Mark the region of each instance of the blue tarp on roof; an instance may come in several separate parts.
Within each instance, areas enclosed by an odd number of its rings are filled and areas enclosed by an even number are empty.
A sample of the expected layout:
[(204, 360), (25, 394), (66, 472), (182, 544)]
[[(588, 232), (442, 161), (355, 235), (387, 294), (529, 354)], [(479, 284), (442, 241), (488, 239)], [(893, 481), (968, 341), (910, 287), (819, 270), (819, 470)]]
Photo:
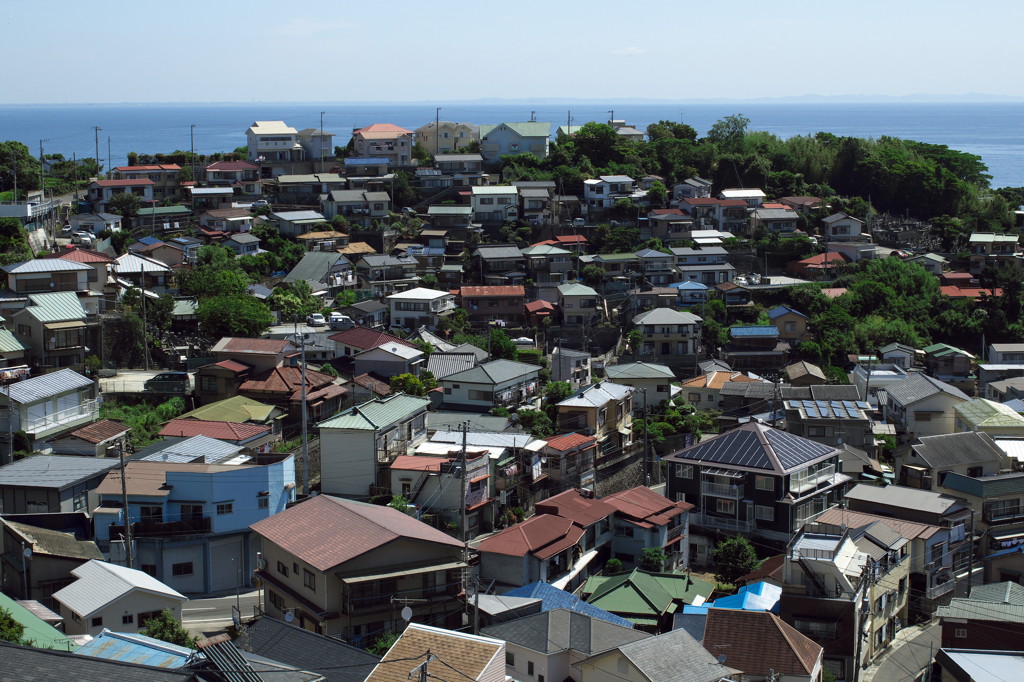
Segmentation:
[(162, 243), (162, 240), (152, 237), (146, 236), (148, 237), (143, 237), (138, 240), (139, 242), (148, 246), (151, 245), (158, 244)]
[(188, 662), (190, 657), (197, 654), (193, 650), (139, 634), (133, 633), (118, 633), (105, 629), (92, 640), (75, 651), (76, 655), (135, 663), (170, 669), (180, 668)]
[(779, 613), (779, 607), (782, 588), (764, 581), (741, 587), (737, 594), (720, 598), (714, 601), (712, 606), (716, 608), (725, 608), (758, 611), (770, 611), (774, 613)]
[(542, 581), (538, 581), (509, 591), (500, 596), (533, 598), (541, 600), (541, 611), (545, 612), (559, 608), (563, 608), (610, 622), (624, 627), (633, 628), (634, 624), (628, 620), (587, 603), (571, 594)]
[(768, 311), (767, 312), (767, 316), (773, 320), (787, 313), (792, 313), (800, 316), (801, 317), (807, 317), (803, 313), (784, 305), (780, 305)]
[(780, 334), (777, 327), (773, 325), (771, 326), (749, 326), (731, 327), (729, 331), (731, 337), (776, 337)]

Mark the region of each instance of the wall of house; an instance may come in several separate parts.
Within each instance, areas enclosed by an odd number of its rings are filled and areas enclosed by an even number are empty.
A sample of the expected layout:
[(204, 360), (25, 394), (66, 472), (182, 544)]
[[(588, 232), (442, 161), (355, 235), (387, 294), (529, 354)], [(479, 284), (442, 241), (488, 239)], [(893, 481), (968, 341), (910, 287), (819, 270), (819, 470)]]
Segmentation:
[(942, 632), (942, 646), (946, 648), (955, 648), (1010, 651), (1020, 649), (1020, 643), (1024, 637), (1024, 624), (1005, 622), (997, 620), (988, 621), (976, 620), (969, 620), (965, 623), (950, 622), (943, 619), (941, 624)]
[(628, 659), (616, 650), (583, 661), (580, 665), (581, 675), (581, 682), (650, 682), (650, 678), (645, 675)]
[[(513, 665), (505, 665), (505, 674), (517, 680), (532, 680), (548, 682), (561, 682), (567, 679), (572, 679), (573, 672), (570, 667), (569, 652), (565, 650), (550, 654), (544, 654), (506, 641), (506, 662), (510, 654), (514, 660)], [(531, 672), (529, 663), (534, 664)]]
[(963, 401), (941, 392), (940, 393), (914, 403), (906, 408), (905, 414), (906, 426), (906, 432), (918, 438), (925, 436), (955, 433), (955, 416), (953, 407)]
[(320, 429), (321, 459), (321, 487), (323, 493), (361, 499), (368, 495), (370, 486), (375, 484), (377, 468), (375, 444), (375, 432), (331, 429)]
[[(59, 613), (64, 617), (65, 631), (71, 635), (88, 634), (96, 637), (105, 627), (118, 632), (136, 633), (143, 627), (138, 621), (141, 614), (170, 609), (176, 619), (181, 619), (182, 602), (175, 598), (134, 590), (120, 599), (108, 604), (105, 608), (88, 618), (76, 619), (70, 608), (61, 603)], [(101, 618), (101, 624), (92, 625), (92, 618)], [(127, 616), (131, 616), (131, 623), (123, 622)]]
[(522, 557), (515, 557), (487, 552), (480, 552), (480, 579), (495, 580), (504, 585), (515, 586), (522, 586), (540, 578), (540, 562), (529, 555)]

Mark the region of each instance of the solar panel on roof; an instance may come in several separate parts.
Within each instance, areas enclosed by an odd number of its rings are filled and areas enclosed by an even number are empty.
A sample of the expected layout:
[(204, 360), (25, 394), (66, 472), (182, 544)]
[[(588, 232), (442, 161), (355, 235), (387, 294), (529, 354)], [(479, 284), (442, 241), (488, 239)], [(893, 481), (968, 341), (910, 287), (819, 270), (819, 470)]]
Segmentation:
[(817, 418), (819, 417), (817, 410), (813, 407), (807, 407), (805, 409), (808, 417)]

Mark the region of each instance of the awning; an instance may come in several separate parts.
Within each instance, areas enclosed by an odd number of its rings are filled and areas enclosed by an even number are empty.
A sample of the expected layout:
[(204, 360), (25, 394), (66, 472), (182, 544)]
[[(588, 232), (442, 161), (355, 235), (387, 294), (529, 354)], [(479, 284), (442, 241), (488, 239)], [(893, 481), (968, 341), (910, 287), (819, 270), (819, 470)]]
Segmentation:
[(76, 321), (57, 322), (49, 323), (44, 323), (44, 328), (51, 330), (62, 330), (82, 328), (86, 327), (86, 323), (77, 319)]
[(535, 452), (542, 450), (547, 444), (547, 442), (543, 440), (536, 440), (532, 442), (527, 444), (523, 449), (528, 451)]
[(990, 537), (995, 540), (1004, 540), (1024, 537), (1024, 529), (1018, 529), (1012, 529), (1000, 532), (998, 531), (990, 531)]
[(576, 577), (599, 553), (595, 550), (590, 550), (579, 558), (569, 573), (551, 584), (558, 589), (564, 589), (572, 579)]
[(736, 471), (712, 468), (702, 470), (702, 474), (708, 475), (721, 476), (733, 478), (744, 478), (744, 473)]
[(463, 568), (468, 565), (460, 561), (422, 567), (369, 575), (363, 575), (348, 577), (337, 576), (346, 584), (360, 583), (375, 580), (382, 580), (404, 576), (458, 568)]

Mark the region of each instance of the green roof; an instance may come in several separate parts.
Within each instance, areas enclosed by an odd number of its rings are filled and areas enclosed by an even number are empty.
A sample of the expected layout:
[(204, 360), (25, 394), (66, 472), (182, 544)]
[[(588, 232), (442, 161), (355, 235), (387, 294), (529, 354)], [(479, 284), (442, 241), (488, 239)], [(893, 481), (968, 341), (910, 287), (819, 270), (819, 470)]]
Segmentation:
[(597, 258), (604, 262), (614, 262), (635, 260), (639, 260), (639, 257), (634, 253), (613, 253), (611, 254), (598, 254)]
[(551, 132), (551, 122), (505, 122), (497, 125), (480, 125), (479, 128), (481, 138), (485, 137), (502, 125), (523, 137), (539, 137), (546, 138), (550, 136)]
[(302, 280), (321, 282), (339, 261), (347, 261), (346, 257), (339, 253), (332, 251), (312, 251), (304, 254), (300, 260), (284, 278), (283, 283), (290, 283)]
[(191, 214), (191, 210), (185, 206), (165, 206), (161, 207), (141, 208), (137, 212), (140, 217), (159, 217), (164, 216), (168, 217), (175, 216), (186, 216)]
[(1008, 406), (981, 398), (975, 398), (954, 406), (955, 414), (972, 428), (977, 429), (1004, 427), (1024, 427), (1024, 417)]
[(175, 317), (184, 317), (196, 315), (197, 309), (197, 301), (193, 299), (176, 299), (174, 305), (172, 315)]
[(559, 285), (557, 289), (560, 295), (567, 296), (597, 296), (597, 291), (588, 286), (578, 283), (569, 283), (567, 284)]
[[(632, 572), (609, 577), (597, 576), (589, 578), (583, 591), (590, 594), (587, 602), (612, 613), (659, 616), (673, 611), (677, 602), (693, 603), (697, 596), (707, 600), (715, 589), (713, 584), (682, 574), (651, 573), (635, 568)], [(636, 623), (641, 622), (630, 616), (624, 616)]]
[(39, 648), (47, 648), (62, 651), (73, 651), (79, 647), (68, 640), (68, 636), (47, 623), (11, 598), (5, 594), (0, 593), (0, 607), (9, 611), (13, 619), (24, 626), (23, 639), (32, 641), (32, 646)]
[(82, 320), (86, 319), (86, 313), (77, 296), (74, 292), (52, 292), (52, 293), (29, 294), (30, 304), (24, 309), (30, 314), (41, 322), (46, 323), (74, 320)]
[(283, 412), (278, 408), (243, 396), (234, 396), (229, 398), (206, 405), (181, 415), (181, 418), (191, 418), (212, 421), (243, 423), (250, 421), (261, 423), (267, 422)]
[(22, 351), (29, 351), (31, 347), (21, 342), (13, 333), (6, 329), (0, 329), (0, 352), (5, 353), (12, 353)]
[(383, 399), (374, 400), (348, 409), (318, 424), (318, 428), (361, 430), (375, 431), (391, 425), (413, 414), (417, 411), (426, 408), (430, 403), (429, 399), (403, 394), (399, 394)]

